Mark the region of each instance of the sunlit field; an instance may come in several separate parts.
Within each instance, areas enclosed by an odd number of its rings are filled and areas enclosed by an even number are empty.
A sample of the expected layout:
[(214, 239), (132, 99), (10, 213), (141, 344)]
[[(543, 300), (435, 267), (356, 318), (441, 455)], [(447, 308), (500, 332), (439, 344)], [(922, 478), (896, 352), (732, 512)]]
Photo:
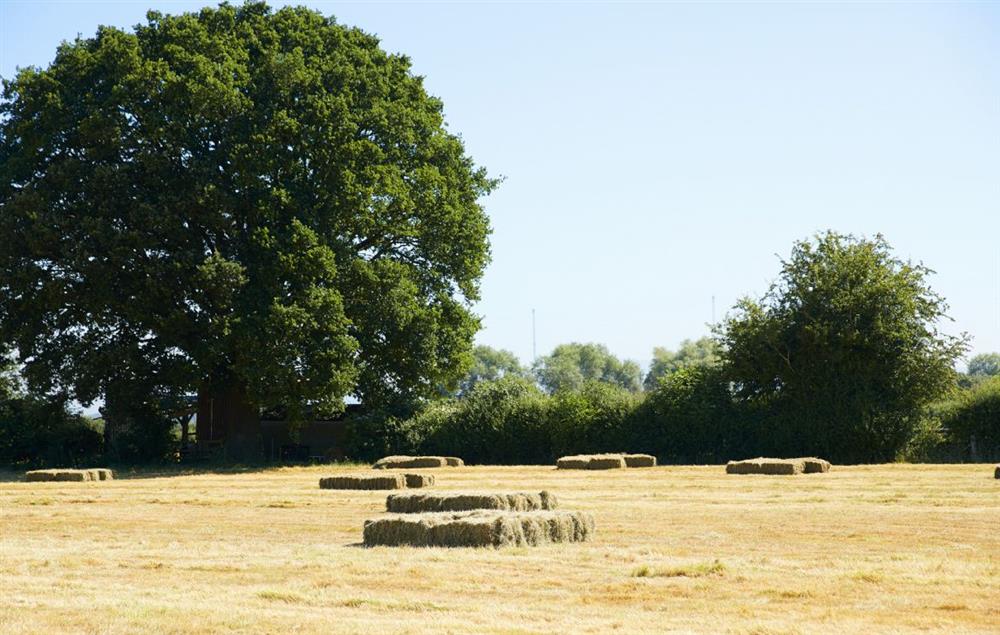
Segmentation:
[(548, 467), (472, 467), (435, 470), (439, 490), (552, 490), (564, 508), (593, 512), (597, 523), (597, 539), (587, 543), (504, 549), (365, 548), (360, 546), (362, 521), (383, 512), (385, 493), (319, 490), (319, 476), (353, 468), (316, 467), (195, 475), (119, 474), (119, 480), (103, 483), (21, 483), (9, 472), (0, 488), (0, 633), (242, 632), (348, 633), (449, 632), (730, 632), (743, 633), (888, 632), (997, 632), (1000, 628), (1000, 484), (988, 465), (926, 466), (835, 467), (831, 473), (790, 477), (725, 475), (722, 467), (667, 467), (600, 472), (558, 471)]

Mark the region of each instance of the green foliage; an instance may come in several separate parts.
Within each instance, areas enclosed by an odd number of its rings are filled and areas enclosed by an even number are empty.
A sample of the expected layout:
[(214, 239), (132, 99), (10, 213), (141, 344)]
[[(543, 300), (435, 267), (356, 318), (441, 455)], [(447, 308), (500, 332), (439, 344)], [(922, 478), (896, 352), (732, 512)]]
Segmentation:
[(956, 380), (956, 387), (962, 391), (966, 391), (974, 389), (986, 381), (990, 379), (990, 376), (984, 375), (972, 375), (965, 373), (958, 373)]
[(955, 384), (954, 364), (966, 348), (966, 339), (946, 336), (938, 331), (936, 323), (945, 318), (946, 304), (927, 284), (928, 268), (895, 259), (883, 237), (865, 240), (829, 232), (810, 242), (796, 242), (790, 259), (783, 262), (779, 280), (760, 301), (743, 299), (719, 330), (726, 379), (732, 382), (737, 397), (747, 408), (764, 414), (768, 442), (791, 453), (820, 455), (841, 462), (891, 461), (910, 439), (928, 404), (946, 394)]
[(538, 381), (545, 390), (551, 394), (563, 391), (578, 391), (589, 381), (598, 381), (617, 385), (633, 392), (638, 392), (641, 388), (641, 371), (637, 363), (630, 360), (622, 361), (610, 353), (605, 345), (588, 343), (589, 344), (570, 343), (557, 346), (550, 355), (539, 358), (535, 363), (533, 370)]
[(551, 438), (546, 423), (546, 398), (530, 381), (515, 377), (505, 377), (495, 381), (478, 383), (467, 396), (454, 402), (449, 407), (417, 421), (434, 423), (424, 445), (424, 451), (431, 454), (445, 454), (459, 456), (471, 463), (511, 464), (522, 463), (545, 463), (552, 460)]
[(528, 373), (519, 360), (512, 352), (483, 345), (478, 345), (472, 351), (473, 361), (472, 365), (466, 376), (459, 382), (459, 394), (468, 394), (479, 381), (492, 381), (507, 376), (527, 378)]
[(970, 458), (976, 460), (1000, 460), (1000, 377), (992, 377), (961, 397), (958, 402), (944, 414), (943, 419), (949, 438), (963, 449), (964, 458)]
[(724, 379), (718, 368), (704, 365), (695, 365), (680, 369), (662, 378), (652, 391), (647, 392), (646, 398), (632, 419), (629, 447), (655, 454), (664, 462), (679, 463), (708, 463), (749, 456), (752, 451), (747, 442), (753, 436), (745, 429), (746, 421), (738, 415)]
[(945, 449), (948, 440), (943, 428), (941, 417), (934, 412), (930, 412), (918, 422), (912, 435), (898, 455), (896, 460), (915, 463), (922, 462), (933, 462), (941, 460), (942, 453)]
[(92, 422), (84, 417), (69, 412), (64, 401), (56, 400), (45, 400), (28, 396), (0, 400), (0, 465), (22, 468), (38, 467), (89, 466), (97, 460), (102, 451), (102, 438)]
[(14, 344), (29, 384), (40, 393), (62, 392), (85, 404), (104, 396), (118, 417), (133, 419), (160, 395), (235, 386), (258, 405), (338, 409), (349, 392), (368, 404), (431, 395), (442, 385), (453, 385), (470, 362), (471, 339), (480, 324), (469, 309), (488, 258), (488, 221), (478, 201), (496, 185), (465, 153), (461, 140), (445, 128), (441, 101), (427, 94), (406, 57), (383, 52), (376, 38), (302, 7), (272, 10), (260, 2), (171, 16), (153, 12), (133, 33), (102, 26), (94, 37), (63, 43), (48, 69), (27, 68), (5, 83), (0, 108), (0, 193), (0, 340)]
[[(578, 390), (563, 390), (551, 395), (540, 392), (531, 382), (512, 376), (477, 383), (466, 396), (427, 403), (411, 418), (389, 417), (384, 424), (366, 421), (365, 432), (372, 445), (352, 457), (368, 459), (392, 453), (424, 453), (462, 456), (471, 463), (550, 464), (558, 455), (629, 451), (654, 453), (662, 463), (715, 463), (761, 455), (778, 456), (825, 455), (843, 463), (852, 459), (814, 451), (821, 431), (802, 425), (778, 400), (740, 399), (724, 366), (691, 365), (662, 377), (654, 388), (640, 395), (606, 382), (588, 381)], [(945, 461), (968, 458), (969, 439), (974, 435), (982, 452), (988, 452), (997, 435), (997, 384), (991, 384), (993, 392), (976, 393), (978, 398), (936, 402), (925, 407), (901, 443), (893, 460), (920, 461)], [(949, 437), (945, 426), (953, 428)], [(964, 446), (965, 454), (955, 449)]]
[(653, 351), (653, 358), (649, 371), (644, 380), (644, 389), (648, 391), (654, 390), (661, 378), (683, 368), (703, 366), (715, 366), (719, 361), (719, 345), (713, 338), (703, 337), (696, 340), (684, 339), (676, 352), (662, 347), (655, 347)]
[(1000, 353), (983, 353), (975, 356), (970, 359), (968, 366), (968, 374), (971, 376), (991, 377), (1000, 375)]
[(16, 364), (9, 354), (5, 354), (3, 348), (0, 346), (0, 401), (12, 399), (16, 396), (21, 393), (22, 387)]
[[(369, 461), (373, 461), (384, 456), (396, 454), (413, 454), (417, 453), (426, 435), (427, 423), (414, 417), (416, 410), (415, 404), (404, 404), (389, 408), (380, 408), (349, 416), (346, 422), (347, 430), (345, 445), (345, 454), (353, 459)], [(436, 408), (432, 406), (421, 413), (421, 418), (427, 415)]]
[[(157, 463), (171, 460), (177, 449), (177, 440), (174, 429), (176, 424), (161, 401), (152, 401), (132, 406), (127, 417), (121, 420), (114, 436), (105, 436), (105, 457), (116, 463), (137, 464)], [(105, 427), (115, 425), (112, 421), (106, 420)]]
[(547, 411), (547, 426), (551, 439), (551, 446), (555, 456), (583, 453), (595, 453), (611, 451), (622, 451), (626, 449), (624, 435), (627, 423), (641, 402), (640, 396), (617, 385), (590, 380), (578, 391), (560, 391), (551, 397)]

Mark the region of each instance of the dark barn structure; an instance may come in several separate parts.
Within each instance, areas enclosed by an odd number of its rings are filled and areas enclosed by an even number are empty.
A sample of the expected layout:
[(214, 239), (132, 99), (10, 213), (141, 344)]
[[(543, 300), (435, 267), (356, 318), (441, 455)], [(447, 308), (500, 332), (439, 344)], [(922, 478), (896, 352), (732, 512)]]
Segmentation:
[(197, 458), (219, 457), (225, 460), (282, 462), (323, 461), (343, 459), (347, 431), (346, 416), (359, 408), (358, 404), (348, 404), (344, 412), (332, 418), (315, 417), (308, 410), (304, 421), (292, 423), (281, 410), (263, 412), (247, 404), (247, 400), (240, 395), (223, 395), (221, 401), (218, 397), (200, 396), (198, 400), (195, 433), (182, 440), (187, 455)]

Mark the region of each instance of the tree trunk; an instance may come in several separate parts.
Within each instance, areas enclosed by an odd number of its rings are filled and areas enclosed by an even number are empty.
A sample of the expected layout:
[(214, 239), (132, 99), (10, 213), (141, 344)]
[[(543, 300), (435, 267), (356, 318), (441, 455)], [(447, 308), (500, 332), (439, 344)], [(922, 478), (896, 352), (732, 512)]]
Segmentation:
[(104, 424), (104, 455), (106, 459), (114, 461), (120, 460), (121, 456), (120, 442), (122, 435), (127, 432), (130, 421), (130, 414), (123, 400), (109, 391), (105, 399), (105, 406), (100, 410)]

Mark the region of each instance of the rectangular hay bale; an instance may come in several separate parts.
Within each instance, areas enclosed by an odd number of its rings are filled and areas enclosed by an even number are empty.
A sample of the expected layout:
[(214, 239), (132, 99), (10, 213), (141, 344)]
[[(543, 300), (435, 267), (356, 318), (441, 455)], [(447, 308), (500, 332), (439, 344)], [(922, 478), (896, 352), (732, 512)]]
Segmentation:
[(587, 469), (593, 470), (606, 469), (613, 469), (626, 468), (627, 466), (624, 456), (613, 454), (599, 454), (595, 455), (591, 455)]
[(319, 488), (324, 489), (371, 490), (405, 489), (408, 483), (404, 474), (387, 474), (385, 475), (350, 475), (322, 477), (319, 481)]
[(468, 547), (533, 546), (546, 543), (577, 542), (588, 540), (594, 533), (594, 521), (590, 514), (582, 512), (553, 511), (505, 512), (483, 510), (468, 512), (389, 515), (365, 522), (363, 532), (365, 546)]
[(408, 488), (420, 488), (432, 486), (434, 485), (435, 479), (434, 475), (426, 474), (406, 473), (404, 476), (407, 489)]
[(373, 469), (403, 469), (449, 467), (448, 458), (437, 456), (419, 456), (395, 455), (381, 458), (372, 465)]
[(27, 482), (40, 482), (55, 481), (55, 470), (33, 470), (25, 472), (24, 479)]
[(801, 459), (787, 459), (758, 458), (739, 461), (731, 461), (726, 464), (726, 474), (754, 474), (777, 475), (793, 475), (803, 473), (806, 463)]
[(464, 463), (463, 459), (456, 457), (444, 457), (448, 466), (451, 467), (464, 467)]
[(389, 513), (417, 513), (454, 512), (478, 510), (523, 511), (550, 510), (555, 509), (557, 505), (556, 499), (548, 490), (535, 493), (524, 492), (502, 493), (447, 492), (424, 494), (392, 494), (387, 497), (386, 507)]
[(89, 470), (75, 469), (47, 469), (43, 470), (33, 470), (25, 473), (25, 482), (84, 482), (97, 480), (96, 475)]
[(596, 454), (592, 455), (575, 455), (558, 458), (556, 464), (557, 469), (585, 469), (589, 470), (625, 468), (627, 466), (624, 456), (620, 454)]
[(624, 454), (623, 456), (627, 467), (631, 468), (654, 467), (657, 465), (656, 457), (648, 454)]
[(589, 457), (585, 455), (572, 455), (558, 458), (556, 464), (557, 469), (587, 469), (589, 462)]
[(824, 473), (829, 471), (831, 467), (831, 463), (823, 459), (812, 457), (808, 457), (801, 459), (804, 463), (804, 473)]

